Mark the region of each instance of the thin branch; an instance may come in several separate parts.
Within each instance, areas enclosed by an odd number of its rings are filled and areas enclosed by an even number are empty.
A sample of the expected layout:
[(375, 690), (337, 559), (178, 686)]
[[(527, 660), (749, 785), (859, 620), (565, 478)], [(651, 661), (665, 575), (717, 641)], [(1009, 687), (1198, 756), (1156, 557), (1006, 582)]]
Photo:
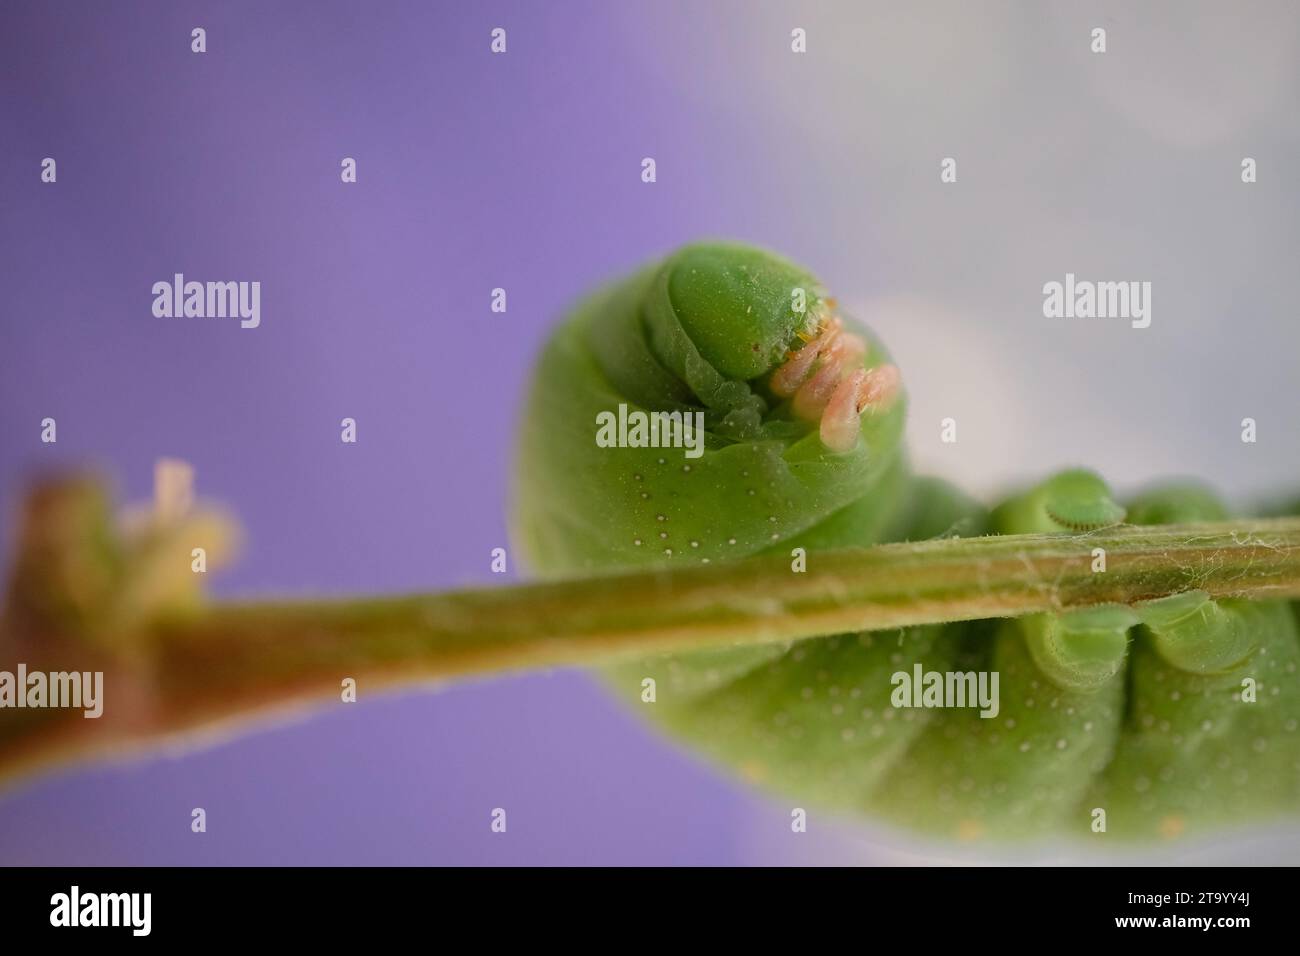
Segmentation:
[[(596, 665), (631, 656), (797, 640), (821, 635), (998, 617), (1108, 603), (1135, 603), (1197, 588), (1217, 597), (1288, 598), (1300, 596), (1300, 517), (1193, 525), (1115, 528), (1086, 535), (1032, 535), (938, 540), (812, 553), (805, 573), (795, 573), (785, 554), (716, 564), (420, 596), (289, 603), (218, 604), (190, 615), (157, 621), (107, 673), (105, 715), (97, 721), (62, 716), (25, 725), (1, 721), (0, 776), (56, 759), (97, 755), (110, 748), (155, 743), (160, 738), (313, 701), (338, 701), (342, 679), (352, 677), (364, 695), (379, 686), (396, 687), (532, 668)], [(1094, 571), (1104, 551), (1105, 571)]]

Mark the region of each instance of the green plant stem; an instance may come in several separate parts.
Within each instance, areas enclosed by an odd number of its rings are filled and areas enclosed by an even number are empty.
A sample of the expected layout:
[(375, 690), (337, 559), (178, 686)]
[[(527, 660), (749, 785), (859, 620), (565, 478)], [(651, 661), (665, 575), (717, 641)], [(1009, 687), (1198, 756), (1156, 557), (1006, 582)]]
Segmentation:
[[(0, 773), (60, 754), (96, 754), (110, 744), (136, 743), (309, 700), (339, 700), (342, 679), (354, 678), (361, 697), (380, 686), (401, 686), (529, 668), (599, 665), (619, 657), (794, 640), (830, 634), (999, 617), (1109, 603), (1129, 604), (1198, 588), (1216, 597), (1287, 598), (1300, 596), (1300, 517), (1179, 526), (1121, 527), (1084, 535), (1027, 535), (924, 541), (810, 554), (805, 573), (795, 573), (786, 554), (715, 564), (420, 596), (283, 603), (216, 604), (194, 614), (156, 622), (108, 678), (104, 719), (55, 719), (37, 723), (30, 734), (0, 733)], [(120, 717), (112, 699), (114, 674), (135, 702)], [(1105, 572), (1094, 571), (1096, 548), (1105, 551)]]

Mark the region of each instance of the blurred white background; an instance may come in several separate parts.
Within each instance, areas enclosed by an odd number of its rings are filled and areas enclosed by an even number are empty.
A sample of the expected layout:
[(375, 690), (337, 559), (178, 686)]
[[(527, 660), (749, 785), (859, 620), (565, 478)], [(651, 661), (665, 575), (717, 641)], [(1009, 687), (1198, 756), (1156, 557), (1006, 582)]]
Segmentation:
[[(1069, 463), (1096, 467), (1122, 491), (1171, 473), (1200, 475), (1244, 504), (1258, 494), (1300, 486), (1300, 449), (1294, 417), (1300, 405), (1300, 326), (1295, 305), (1300, 288), (1297, 165), (1300, 160), (1300, 6), (1292, 3), (885, 3), (829, 2), (810, 4), (760, 3), (696, 13), (698, 56), (712, 62), (713, 82), (684, 90), (720, 116), (738, 111), (769, 132), (770, 154), (735, 156), (734, 172), (754, 179), (769, 243), (813, 267), (850, 308), (880, 333), (903, 368), (911, 403), (910, 442), (916, 464), (986, 495)], [(1069, 273), (1083, 279), (1152, 282), (1152, 325), (1139, 331), (1121, 319), (1045, 319), (1042, 286)], [(949, 415), (958, 421), (958, 443), (941, 444), (938, 423)], [(790, 54), (790, 30), (807, 30), (808, 53)], [(1240, 422), (1248, 416), (1258, 421), (1257, 443), (1243, 444)], [(942, 158), (957, 159), (957, 183), (940, 183)], [(1107, 53), (1090, 52), (1093, 27), (1106, 29)], [(1242, 158), (1257, 160), (1258, 182), (1241, 182)], [(664, 83), (681, 84), (680, 74), (664, 70)]]

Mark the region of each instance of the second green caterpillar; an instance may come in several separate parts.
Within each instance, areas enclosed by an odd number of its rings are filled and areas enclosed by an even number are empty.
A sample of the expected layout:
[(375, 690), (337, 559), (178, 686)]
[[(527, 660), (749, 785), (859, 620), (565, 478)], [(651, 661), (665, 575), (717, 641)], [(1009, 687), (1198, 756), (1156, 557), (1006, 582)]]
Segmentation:
[[(967, 841), (1070, 835), (1169, 839), (1300, 813), (1300, 646), (1287, 604), (1217, 601), (1193, 592), (1136, 607), (1111, 607), (1015, 620), (833, 636), (800, 642), (632, 661), (608, 669), (610, 686), (672, 732), (752, 781), (818, 805), (856, 811), (926, 832)], [(774, 551), (792, 555), (792, 573), (815, 567), (818, 550), (956, 534), (1088, 531), (1121, 522), (1152, 524), (1227, 517), (1215, 497), (1197, 488), (1170, 485), (1120, 507), (1097, 475), (1067, 471), (989, 511), (943, 482), (911, 475), (901, 446), (905, 404), (898, 374), (880, 342), (841, 312), (811, 274), (775, 255), (743, 245), (692, 245), (591, 297), (555, 330), (539, 361), (521, 434), (515, 497), (514, 532), (534, 570), (549, 575), (721, 560)], [(649, 679), (654, 703), (641, 703)]]

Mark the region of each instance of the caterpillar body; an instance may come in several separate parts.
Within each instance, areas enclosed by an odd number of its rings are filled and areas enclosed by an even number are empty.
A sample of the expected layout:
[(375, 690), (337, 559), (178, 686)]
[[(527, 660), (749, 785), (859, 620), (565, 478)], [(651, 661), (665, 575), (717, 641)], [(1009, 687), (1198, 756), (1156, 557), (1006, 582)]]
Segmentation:
[[(1114, 606), (1018, 619), (830, 636), (783, 645), (757, 645), (623, 662), (606, 669), (609, 685), (663, 727), (751, 781), (812, 803), (859, 813), (943, 837), (968, 841), (1109, 833), (1139, 839), (1168, 839), (1295, 814), (1300, 808), (1300, 648), (1292, 609), (1284, 603), (1217, 600), (1193, 591), (1134, 607)], [(731, 243), (687, 247), (588, 298), (556, 329), (539, 359), (520, 432), (512, 532), (534, 570), (544, 575), (567, 575), (625, 567), (718, 561), (771, 552), (803, 553), (814, 568), (818, 550), (957, 534), (1086, 531), (1120, 523), (1155, 524), (1227, 517), (1215, 495), (1196, 486), (1169, 485), (1119, 505), (1098, 475), (1079, 469), (1062, 473), (988, 510), (944, 481), (911, 474), (902, 446), (905, 398), (885, 348), (867, 329), (842, 313), (809, 272), (769, 252)], [(693, 460), (668, 447), (600, 447), (594, 424), (621, 404), (645, 412), (703, 413), (703, 453)], [(939, 691), (973, 691), (981, 677), (998, 692), (995, 707), (955, 702)], [(644, 679), (656, 681), (653, 706), (640, 704)], [(923, 676), (935, 702), (912, 686)]]

